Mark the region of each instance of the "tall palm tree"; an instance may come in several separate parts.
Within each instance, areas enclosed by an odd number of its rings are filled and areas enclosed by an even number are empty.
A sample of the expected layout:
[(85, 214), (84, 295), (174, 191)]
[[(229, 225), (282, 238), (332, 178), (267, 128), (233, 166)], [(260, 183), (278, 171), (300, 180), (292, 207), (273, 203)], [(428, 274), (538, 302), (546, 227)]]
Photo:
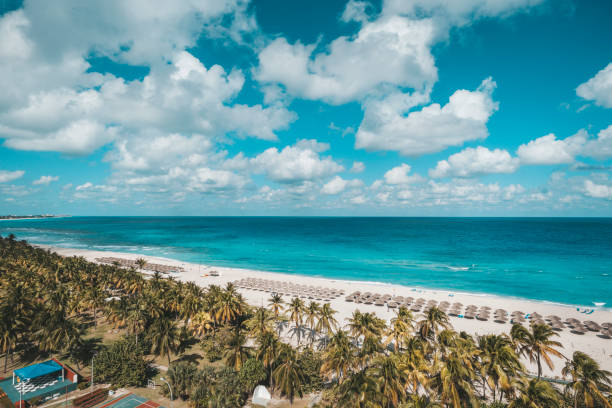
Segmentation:
[(143, 258), (140, 258), (136, 259), (135, 263), (141, 271), (143, 270), (147, 263), (147, 261)]
[[(290, 314), (290, 320), (294, 323), (296, 331), (299, 333), (300, 327), (302, 324), (304, 309), (304, 304), (302, 300), (298, 297), (294, 297), (289, 304), (287, 309)], [(300, 341), (300, 336), (298, 334), (298, 345)]]
[(271, 307), (274, 314), (275, 319), (278, 319), (279, 317), (282, 313), (284, 308), (283, 303), (284, 305), (284, 302), (281, 295), (277, 293), (274, 293), (268, 301), (269, 301), (268, 307), (269, 306)]
[(317, 324), (317, 319), (318, 319), (321, 307), (318, 302), (311, 301), (305, 309), (304, 311), (306, 323), (310, 331), (310, 345), (314, 341), (315, 335), (315, 328)]
[(297, 354), (294, 349), (290, 349), (292, 352), (284, 353), (283, 360), (273, 372), (273, 376), (275, 384), (282, 394), (288, 397), (292, 407), (295, 396), (303, 397), (303, 385), (305, 381), (303, 369), (299, 363)]
[(316, 330), (322, 333), (325, 333), (325, 342), (327, 342), (327, 338), (331, 332), (337, 328), (338, 323), (334, 316), (337, 312), (331, 308), (330, 303), (324, 303), (319, 312), (319, 321), (318, 319)]
[(353, 344), (345, 331), (339, 329), (331, 338), (325, 352), (321, 372), (329, 378), (335, 377), (340, 382), (342, 382), (346, 375), (356, 366), (355, 355), (355, 348)]
[(524, 377), (519, 383), (518, 392), (518, 396), (509, 403), (508, 408), (558, 408), (560, 405), (560, 397), (557, 391), (553, 388), (549, 382), (537, 379), (528, 380)]
[(377, 379), (382, 399), (382, 407), (397, 407), (399, 403), (403, 400), (406, 394), (406, 385), (408, 377), (402, 366), (402, 361), (399, 354), (393, 353), (388, 356), (381, 356), (375, 359), (373, 363), (373, 371), (372, 375)]
[(380, 337), (386, 325), (384, 321), (376, 316), (375, 314), (370, 312), (362, 313), (358, 310), (354, 310), (352, 317), (348, 319), (348, 326), (351, 335), (357, 338), (361, 337), (365, 338), (370, 337)]
[(605, 397), (603, 393), (610, 393), (612, 389), (610, 386), (611, 382), (611, 373), (600, 368), (598, 363), (585, 353), (577, 351), (573, 353), (572, 360), (568, 360), (562, 371), (564, 377), (571, 376), (571, 381), (566, 385), (566, 389), (571, 390), (574, 403), (574, 408), (577, 408), (580, 401), (586, 408), (592, 408), (597, 400), (606, 408), (612, 408), (610, 401)]
[(461, 408), (467, 405), (475, 405), (476, 399), (474, 394), (473, 383), (475, 376), (474, 368), (469, 362), (469, 358), (462, 354), (462, 350), (455, 350), (438, 363), (438, 367), (434, 368), (436, 373), (432, 379), (432, 388), (436, 389), (442, 403), (454, 408)]
[(251, 318), (247, 320), (246, 324), (252, 334), (257, 337), (263, 335), (263, 333), (268, 332), (273, 330), (273, 322), (274, 318), (272, 314), (269, 310), (264, 307), (258, 307)]
[(200, 311), (189, 321), (189, 325), (193, 331), (194, 335), (201, 337), (214, 329), (214, 322), (212, 317), (209, 313), (204, 311)]
[(236, 371), (240, 371), (244, 362), (247, 360), (251, 353), (250, 347), (246, 346), (247, 338), (238, 330), (232, 330), (232, 335), (227, 343), (224, 355), (227, 365), (234, 368)]
[(232, 287), (231, 290), (226, 290), (221, 292), (217, 303), (215, 306), (216, 311), (214, 314), (216, 321), (223, 324), (231, 323), (241, 315), (245, 309), (240, 295), (235, 292)]
[(381, 400), (379, 384), (368, 369), (364, 368), (349, 375), (346, 380), (339, 385), (338, 390), (339, 397), (338, 406), (363, 408), (381, 406), (376, 404)]
[(393, 342), (395, 351), (401, 350), (403, 344), (408, 338), (413, 330), (412, 315), (404, 305), (396, 312), (396, 317), (392, 318), (390, 327), (388, 327), (385, 333), (387, 338), (384, 344), (386, 346)]
[(170, 366), (171, 359), (171, 354), (177, 350), (179, 339), (179, 333), (175, 321), (167, 316), (158, 319), (150, 326), (150, 333), (152, 345), (152, 353), (158, 356), (167, 356), (168, 362), (168, 366)]
[[(478, 346), (480, 361), (480, 372), (483, 379), (483, 385), (482, 390), (484, 399), (486, 395), (486, 383), (492, 391), (494, 402), (496, 399), (496, 391), (498, 388), (507, 389), (510, 387), (512, 378), (518, 375), (522, 370), (518, 356), (512, 346), (511, 340), (505, 335), (487, 335), (478, 337)], [(499, 400), (501, 401), (502, 396), (500, 392)]]
[(424, 319), (420, 320), (417, 324), (418, 330), (419, 335), (424, 339), (431, 339), (436, 337), (440, 328), (444, 328), (446, 329), (450, 328), (450, 322), (447, 315), (442, 311), (436, 307), (432, 307), (432, 308), (428, 310), (424, 316)]
[(268, 372), (271, 388), (273, 385), (272, 368), (279, 354), (280, 342), (275, 333), (269, 332), (265, 332), (257, 340), (259, 345), (256, 356), (258, 360), (262, 363), (264, 367)]
[(543, 324), (531, 324), (531, 330), (528, 330), (523, 326), (516, 324), (511, 328), (511, 337), (518, 350), (518, 353), (529, 357), (530, 361), (537, 363), (538, 371), (537, 379), (540, 380), (542, 373), (542, 367), (541, 360), (543, 360), (552, 371), (554, 365), (550, 357), (551, 355), (561, 358), (565, 357), (554, 347), (563, 347), (561, 343), (557, 341), (551, 340), (552, 336), (559, 336), (550, 326)]

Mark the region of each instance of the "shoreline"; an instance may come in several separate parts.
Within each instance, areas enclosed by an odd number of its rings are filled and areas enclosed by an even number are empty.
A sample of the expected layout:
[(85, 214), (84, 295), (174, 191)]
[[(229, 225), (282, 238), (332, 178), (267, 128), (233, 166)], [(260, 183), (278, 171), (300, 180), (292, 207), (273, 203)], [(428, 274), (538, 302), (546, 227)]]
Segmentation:
[[(105, 257), (114, 257), (134, 260), (141, 257), (151, 263), (183, 267), (185, 271), (166, 275), (185, 282), (190, 281), (204, 287), (212, 284), (224, 286), (228, 283), (247, 278), (258, 278), (304, 285), (311, 285), (344, 290), (346, 295), (330, 300), (331, 307), (337, 311), (336, 318), (340, 327), (344, 327), (346, 321), (356, 309), (365, 312), (372, 312), (389, 322), (395, 315), (394, 310), (386, 307), (345, 301), (345, 296), (357, 290), (391, 294), (437, 301), (460, 302), (464, 305), (490, 306), (493, 310), (498, 308), (507, 310), (507, 312), (520, 311), (527, 314), (537, 312), (543, 316), (557, 315), (564, 319), (575, 318), (581, 321), (591, 320), (599, 323), (612, 322), (612, 310), (597, 307), (592, 314), (585, 314), (576, 310), (577, 306), (487, 294), (478, 294), (436, 289), (411, 287), (402, 285), (380, 282), (353, 281), (303, 275), (272, 272), (191, 263), (164, 257), (125, 252), (58, 247), (47, 245), (35, 245), (65, 256), (80, 256), (97, 263), (96, 258)], [(579, 350), (591, 355), (600, 365), (602, 369), (612, 371), (612, 339), (601, 338), (598, 332), (590, 331), (582, 335), (573, 333), (566, 326), (555, 339), (565, 346), (559, 350), (565, 356), (570, 357), (573, 352)], [(449, 316), (450, 323), (457, 332), (464, 331), (473, 335), (510, 333), (511, 323), (498, 323), (491, 320), (484, 321), (453, 316)], [(247, 303), (253, 306), (267, 305), (270, 294), (260, 291), (238, 288)], [(544, 366), (544, 375), (554, 378), (561, 376), (561, 370), (565, 363), (563, 359), (552, 357), (555, 365), (553, 371)], [(524, 364), (531, 373), (535, 372), (535, 365), (522, 358)], [(209, 276), (212, 270), (219, 272), (219, 276)], [(420, 319), (421, 313), (413, 313), (415, 319)], [(290, 300), (291, 296), (284, 295), (284, 301)], [(295, 339), (286, 336), (287, 342)], [(144, 270), (143, 274), (152, 274)], [(307, 304), (310, 299), (303, 299)]]
[(97, 249), (82, 247), (69, 247), (57, 246), (46, 244), (31, 244), (34, 246), (58, 252), (59, 250), (74, 251), (87, 251), (102, 252), (111, 256), (115, 255), (132, 257), (133, 256), (145, 258), (155, 258), (167, 262), (193, 265), (206, 268), (228, 269), (238, 271), (279, 275), (285, 277), (297, 277), (306, 279), (310, 278), (354, 285), (361, 284), (371, 286), (384, 286), (392, 288), (399, 287), (413, 291), (432, 292), (436, 291), (471, 297), (492, 298), (498, 299), (549, 305), (570, 308), (591, 309), (597, 311), (601, 311), (612, 312), (612, 305), (604, 302), (604, 306), (597, 306), (594, 301), (590, 304), (580, 304), (566, 303), (543, 299), (537, 299), (503, 294), (473, 291), (455, 290), (451, 288), (447, 288), (412, 285), (380, 281), (336, 278), (319, 275), (310, 275), (306, 274), (263, 270), (240, 267), (219, 265), (182, 260), (165, 256), (152, 255), (135, 252), (124, 252), (115, 250)]

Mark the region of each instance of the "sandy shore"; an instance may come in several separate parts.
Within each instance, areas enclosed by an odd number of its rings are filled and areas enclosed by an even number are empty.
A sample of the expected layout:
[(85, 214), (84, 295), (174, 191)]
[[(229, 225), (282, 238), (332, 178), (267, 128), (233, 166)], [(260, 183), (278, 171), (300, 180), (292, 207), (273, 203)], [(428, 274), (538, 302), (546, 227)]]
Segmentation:
[[(439, 302), (445, 300), (451, 303), (460, 302), (465, 305), (488, 306), (493, 310), (501, 308), (511, 312), (517, 310), (527, 313), (537, 312), (544, 316), (557, 315), (564, 319), (572, 317), (582, 321), (592, 320), (598, 323), (612, 322), (612, 312), (608, 309), (597, 310), (593, 313), (588, 315), (581, 313), (573, 306), (505, 297), (416, 288), (406, 286), (367, 282), (347, 281), (233, 268), (209, 266), (189, 263), (165, 258), (126, 253), (47, 247), (60, 254), (67, 256), (81, 256), (91, 261), (101, 257), (116, 257), (128, 259), (144, 258), (149, 262), (184, 267), (185, 272), (174, 275), (176, 279), (194, 282), (201, 286), (206, 286), (211, 284), (224, 285), (228, 282), (248, 277), (252, 277), (332, 288), (343, 289), (347, 294), (358, 290), (362, 292), (385, 293), (407, 297), (433, 299)], [(564, 355), (570, 357), (574, 351), (579, 350), (587, 353), (599, 362), (604, 369), (612, 371), (612, 339), (601, 338), (596, 332), (588, 332), (583, 335), (574, 334), (565, 328), (556, 339), (562, 343), (564, 347), (561, 351)], [(509, 332), (511, 323), (502, 324), (489, 321), (451, 317), (451, 323), (456, 330), (476, 335)], [(343, 297), (331, 300), (332, 308), (337, 311), (336, 319), (343, 324), (356, 308), (364, 312), (374, 312), (378, 316), (388, 321), (394, 316), (394, 312), (384, 307), (346, 302)], [(239, 289), (248, 303), (256, 306), (268, 304), (269, 293), (258, 291)], [(560, 376), (564, 361), (553, 357), (555, 367), (553, 371), (544, 366), (544, 375), (552, 377)], [(219, 272), (219, 277), (204, 276), (212, 270)], [(537, 372), (534, 366), (525, 362), (531, 372)]]

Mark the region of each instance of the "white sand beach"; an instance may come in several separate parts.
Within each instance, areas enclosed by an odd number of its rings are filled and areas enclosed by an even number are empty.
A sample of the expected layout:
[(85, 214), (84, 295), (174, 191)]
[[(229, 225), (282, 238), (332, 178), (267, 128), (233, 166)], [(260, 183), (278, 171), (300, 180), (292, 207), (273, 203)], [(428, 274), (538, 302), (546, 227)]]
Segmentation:
[[(182, 267), (186, 271), (172, 275), (178, 280), (194, 282), (201, 286), (205, 287), (211, 284), (224, 285), (229, 282), (251, 277), (344, 290), (348, 294), (356, 291), (382, 293), (438, 301), (459, 302), (464, 305), (489, 306), (493, 310), (500, 308), (509, 312), (520, 311), (527, 313), (536, 312), (543, 316), (556, 315), (564, 319), (575, 318), (581, 321), (591, 320), (600, 324), (612, 321), (612, 310), (608, 309), (595, 310), (592, 314), (587, 315), (579, 311), (573, 306), (490, 295), (462, 293), (443, 290), (416, 288), (405, 286), (369, 282), (345, 281), (306, 276), (194, 264), (165, 258), (126, 253), (52, 247), (45, 247), (65, 256), (80, 256), (95, 262), (98, 257), (115, 257), (134, 260), (141, 257), (152, 263)], [(612, 339), (603, 338), (598, 332), (589, 331), (584, 334), (575, 334), (565, 327), (556, 339), (562, 343), (564, 347), (561, 351), (564, 355), (570, 357), (574, 351), (579, 350), (587, 353), (600, 363), (603, 369), (612, 371)], [(350, 303), (345, 301), (345, 297), (341, 296), (330, 301), (332, 308), (338, 312), (336, 318), (342, 325), (356, 308), (364, 312), (373, 312), (381, 318), (388, 320), (394, 316), (394, 311), (382, 306)], [(474, 335), (509, 332), (511, 327), (511, 323), (500, 324), (492, 320), (484, 321), (455, 317), (449, 317), (453, 326), (458, 331), (465, 331)], [(267, 305), (270, 294), (262, 291), (239, 289), (249, 304), (256, 306)], [(555, 366), (553, 371), (544, 366), (544, 375), (550, 377), (559, 377), (565, 361), (553, 357)], [(530, 372), (535, 373), (536, 367), (524, 361)], [(220, 276), (214, 277), (209, 275), (212, 270), (219, 272)], [(284, 297), (289, 300), (289, 296)]]

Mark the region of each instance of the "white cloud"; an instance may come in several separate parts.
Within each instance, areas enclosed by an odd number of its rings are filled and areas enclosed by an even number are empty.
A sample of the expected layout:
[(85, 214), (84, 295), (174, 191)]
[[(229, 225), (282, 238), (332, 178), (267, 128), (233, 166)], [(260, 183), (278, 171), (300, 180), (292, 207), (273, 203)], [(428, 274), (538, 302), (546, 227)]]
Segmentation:
[(587, 100), (593, 100), (597, 105), (612, 109), (612, 63), (610, 63), (592, 78), (577, 87), (576, 91), (577, 95)]
[(59, 180), (59, 176), (55, 176), (45, 175), (47, 176), (42, 176), (38, 179), (32, 182), (33, 185), (49, 185), (51, 182)]
[(582, 155), (593, 157), (599, 159), (606, 159), (612, 157), (612, 124), (606, 128), (601, 130), (595, 140), (588, 140), (582, 152)]
[(312, 140), (302, 140), (291, 146), (286, 146), (280, 151), (274, 147), (270, 148), (250, 160), (256, 171), (263, 172), (272, 180), (284, 183), (291, 183), (310, 180), (320, 179), (335, 174), (345, 169), (329, 157), (321, 158), (318, 154), (329, 149), (329, 145)]
[(475, 91), (457, 90), (451, 96), (448, 103), (443, 106), (436, 103), (424, 107), (420, 110), (406, 113), (411, 104), (401, 106), (395, 100), (391, 101), (384, 99), (366, 107), (364, 119), (357, 133), (355, 147), (370, 150), (388, 150), (397, 151), (406, 156), (413, 156), (436, 152), (451, 146), (458, 146), (467, 141), (483, 139), (489, 135), (486, 124), (491, 115), (498, 109), (498, 104), (492, 100), (492, 93), (496, 85), (492, 78), (486, 78)]
[(340, 37), (332, 41), (325, 52), (313, 54), (316, 45), (290, 44), (283, 38), (278, 38), (266, 46), (259, 54), (259, 65), (256, 71), (256, 79), (265, 84), (281, 84), (291, 95), (314, 100), (320, 99), (333, 104), (338, 104), (360, 99), (378, 88), (391, 85), (419, 89), (429, 89), (437, 79), (437, 71), (430, 50), (434, 33), (434, 27), (430, 20), (411, 20), (397, 16), (386, 17), (364, 25), (354, 38)]
[(399, 166), (393, 168), (386, 172), (384, 176), (385, 182), (392, 185), (399, 184), (407, 184), (422, 181), (422, 177), (417, 174), (413, 174), (409, 175), (411, 170), (411, 166), (404, 163)]
[(91, 188), (93, 187), (93, 183), (89, 182), (87, 182), (83, 184), (76, 187), (76, 191), (86, 190)]
[(341, 21), (347, 22), (354, 21), (363, 23), (367, 21), (371, 12), (372, 6), (369, 2), (365, 1), (357, 0), (350, 0), (346, 5), (342, 15), (341, 16)]
[(543, 2), (545, 0), (430, 0), (385, 0), (383, 12), (389, 14), (401, 14), (416, 17), (430, 16), (447, 26), (455, 25), (462, 26), (480, 18), (495, 17), (505, 17), (517, 12), (533, 7)]
[(589, 180), (585, 180), (584, 185), (584, 191), (586, 195), (592, 197), (597, 198), (601, 198), (612, 199), (612, 187), (607, 185), (601, 184), (597, 184)]
[(12, 181), (21, 178), (25, 173), (26, 172), (22, 170), (12, 171), (0, 170), (0, 183), (2, 183)]
[(429, 175), (433, 178), (452, 177), (470, 177), (483, 174), (504, 173), (513, 173), (519, 167), (519, 160), (512, 157), (506, 150), (498, 149), (490, 150), (481, 146), (474, 148), (467, 148), (458, 153), (452, 155), (446, 160), (442, 160), (438, 162), (435, 168), (429, 171)]
[(366, 197), (362, 195), (358, 195), (358, 196), (353, 197), (348, 201), (352, 204), (360, 205), (363, 204), (367, 202), (367, 198)]
[(228, 104), (242, 88), (244, 81), (243, 73), (235, 69), (228, 74), (221, 66), (214, 65), (207, 69), (196, 57), (184, 51), (174, 55), (170, 64), (152, 66), (150, 73), (142, 80), (125, 81), (119, 78), (107, 76), (98, 90), (90, 89), (80, 91), (63, 88), (37, 94), (29, 98), (27, 104), (0, 114), (0, 130), (7, 139), (5, 143), (8, 147), (26, 150), (53, 150), (73, 154), (87, 154), (116, 139), (118, 135), (125, 139), (121, 132), (127, 134), (138, 133), (143, 131), (173, 133), (199, 133), (219, 136), (228, 133), (235, 133), (240, 136), (251, 136), (268, 140), (276, 140), (275, 131), (284, 128), (295, 118), (294, 114), (277, 105), (268, 107)]
[(365, 164), (362, 162), (358, 161), (354, 161), (352, 166), (350, 170), (350, 172), (355, 173), (360, 173), (364, 171), (365, 169)]
[(517, 153), (521, 163), (528, 164), (546, 165), (557, 164), (567, 164), (573, 162), (576, 155), (580, 153), (586, 141), (587, 135), (585, 131), (579, 131), (578, 133), (565, 139), (557, 139), (553, 133), (541, 137), (519, 146)]
[(333, 195), (338, 194), (343, 191), (347, 188), (357, 188), (363, 186), (363, 182), (357, 179), (349, 180), (344, 179), (339, 176), (335, 176), (335, 177), (323, 186), (320, 192), (327, 195)]

